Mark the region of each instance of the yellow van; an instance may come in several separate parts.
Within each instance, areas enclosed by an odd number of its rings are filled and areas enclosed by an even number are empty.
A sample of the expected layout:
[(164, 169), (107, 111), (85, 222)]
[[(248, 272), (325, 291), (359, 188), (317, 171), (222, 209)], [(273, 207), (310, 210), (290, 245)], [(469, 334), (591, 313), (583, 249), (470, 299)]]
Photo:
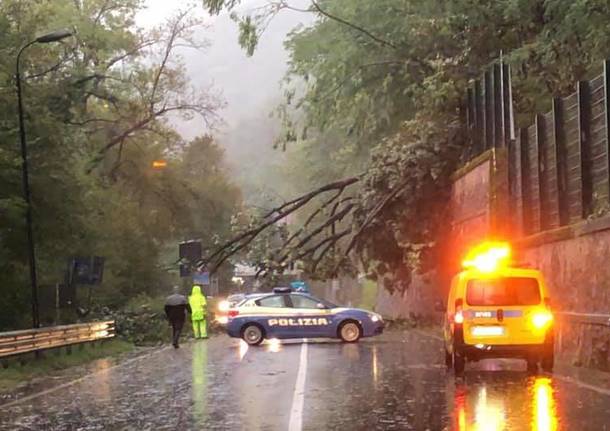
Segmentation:
[(554, 364), (554, 343), (553, 316), (550, 309), (550, 302), (542, 273), (537, 270), (507, 266), (510, 256), (510, 249), (506, 244), (490, 243), (476, 248), (464, 262), (465, 269), (453, 278), (449, 293), (444, 320), (445, 361), (448, 368), (453, 368), (456, 375), (462, 374), (467, 361), (476, 361), (487, 358), (524, 358), (527, 362), (528, 371), (533, 372), (538, 371), (538, 364), (544, 371), (551, 372)]

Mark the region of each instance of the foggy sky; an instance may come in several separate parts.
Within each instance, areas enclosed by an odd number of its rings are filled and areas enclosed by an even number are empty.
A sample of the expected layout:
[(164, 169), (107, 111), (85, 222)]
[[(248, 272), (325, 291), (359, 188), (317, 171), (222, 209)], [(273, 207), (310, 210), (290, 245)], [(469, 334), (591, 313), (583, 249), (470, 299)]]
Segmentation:
[[(222, 145), (226, 148), (229, 162), (238, 164), (250, 154), (263, 153), (269, 154), (277, 127), (276, 120), (269, 118), (269, 114), (281, 99), (280, 81), (286, 70), (287, 54), (282, 46), (287, 33), (301, 23), (311, 22), (312, 15), (303, 13), (286, 11), (276, 16), (263, 35), (256, 51), (252, 57), (248, 57), (237, 42), (238, 32), (237, 25), (226, 13), (213, 17), (207, 16), (199, 0), (195, 12), (204, 18), (209, 27), (202, 31), (202, 36), (210, 42), (210, 46), (202, 52), (196, 51), (185, 51), (180, 53), (184, 58), (188, 76), (196, 88), (206, 88), (211, 85), (221, 94), (227, 105), (220, 113), (225, 123), (215, 134)], [(137, 22), (139, 26), (150, 28), (160, 23), (174, 11), (188, 3), (184, 1), (146, 0), (147, 9), (138, 15)], [(195, 120), (188, 123), (177, 121), (176, 128), (187, 139), (206, 132), (205, 127)], [(240, 12), (249, 11), (264, 0), (246, 0), (240, 8)], [(308, 0), (295, 0), (291, 3), (297, 6), (306, 5)]]

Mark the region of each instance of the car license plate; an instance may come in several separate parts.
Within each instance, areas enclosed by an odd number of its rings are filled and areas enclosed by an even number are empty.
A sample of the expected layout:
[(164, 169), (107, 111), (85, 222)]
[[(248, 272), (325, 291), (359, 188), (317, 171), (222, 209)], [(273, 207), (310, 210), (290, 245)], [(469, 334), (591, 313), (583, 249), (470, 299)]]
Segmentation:
[(500, 336), (504, 335), (504, 327), (500, 326), (474, 326), (471, 331), (473, 336)]

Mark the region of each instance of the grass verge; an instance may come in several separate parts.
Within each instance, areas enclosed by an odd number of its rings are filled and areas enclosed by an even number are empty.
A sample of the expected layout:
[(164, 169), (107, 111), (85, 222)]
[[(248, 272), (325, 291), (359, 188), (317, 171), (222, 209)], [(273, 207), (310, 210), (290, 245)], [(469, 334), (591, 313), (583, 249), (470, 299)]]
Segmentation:
[(25, 363), (21, 365), (18, 358), (13, 358), (9, 360), (9, 367), (5, 369), (0, 367), (0, 392), (8, 392), (16, 388), (20, 385), (31, 380), (44, 377), (48, 377), (60, 371), (76, 366), (83, 365), (97, 359), (115, 356), (132, 351), (134, 348), (133, 344), (119, 339), (113, 339), (95, 347), (85, 345), (82, 350), (77, 346), (72, 346), (72, 354), (67, 355), (64, 348), (59, 355), (56, 352), (50, 351), (45, 352), (43, 357), (39, 359), (34, 359), (33, 355), (24, 357)]

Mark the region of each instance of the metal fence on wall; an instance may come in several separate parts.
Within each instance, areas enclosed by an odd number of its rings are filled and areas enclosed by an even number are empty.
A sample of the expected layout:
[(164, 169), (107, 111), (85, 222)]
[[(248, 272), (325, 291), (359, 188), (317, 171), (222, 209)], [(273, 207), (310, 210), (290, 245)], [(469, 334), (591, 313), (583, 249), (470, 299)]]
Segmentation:
[(610, 202), (610, 154), (608, 147), (610, 72), (610, 61), (604, 62), (604, 73), (589, 81), (577, 82), (576, 92), (566, 97), (554, 98), (551, 112), (536, 115), (533, 124), (515, 131), (514, 124), (510, 71), (508, 65), (498, 64), (485, 74), (482, 80), (475, 81), (468, 92), (466, 120), (470, 144), (468, 157), (473, 157), (491, 148), (506, 148), (508, 152), (508, 175), (510, 203), (510, 212), (515, 215), (512, 225), (519, 234), (528, 235), (571, 224), (608, 209)]

